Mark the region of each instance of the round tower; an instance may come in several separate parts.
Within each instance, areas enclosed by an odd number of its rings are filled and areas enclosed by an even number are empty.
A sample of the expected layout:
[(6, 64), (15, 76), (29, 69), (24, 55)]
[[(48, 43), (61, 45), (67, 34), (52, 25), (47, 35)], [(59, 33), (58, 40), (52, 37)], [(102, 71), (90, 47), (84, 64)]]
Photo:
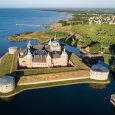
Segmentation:
[(54, 40), (57, 40), (57, 35), (55, 33)]
[(26, 56), (26, 62), (27, 68), (32, 68), (32, 61), (33, 57), (31, 53), (30, 49), (28, 49), (28, 52)]
[(51, 45), (52, 42), (50, 38), (50, 42), (49, 40), (48, 45)]
[(63, 66), (67, 66), (68, 64), (68, 55), (66, 51), (65, 52), (65, 47), (61, 55), (61, 63), (62, 61), (61, 65)]
[(20, 47), (19, 55), (20, 53), (21, 56), (24, 55), (24, 53)]
[(27, 46), (28, 49), (30, 49), (32, 45), (30, 40), (29, 39)]
[(51, 55), (50, 57), (49, 51), (46, 58), (47, 64), (47, 66), (50, 67), (52, 66), (51, 59)]

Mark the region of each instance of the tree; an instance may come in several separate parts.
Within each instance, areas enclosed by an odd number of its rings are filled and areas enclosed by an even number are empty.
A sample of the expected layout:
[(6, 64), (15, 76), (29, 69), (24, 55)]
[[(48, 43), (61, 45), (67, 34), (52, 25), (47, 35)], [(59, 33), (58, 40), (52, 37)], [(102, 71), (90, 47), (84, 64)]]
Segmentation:
[(110, 45), (110, 48), (109, 49), (111, 54), (114, 55), (115, 55), (115, 44)]
[(90, 53), (93, 54), (98, 54), (101, 48), (101, 44), (98, 42), (93, 42), (90, 46)]

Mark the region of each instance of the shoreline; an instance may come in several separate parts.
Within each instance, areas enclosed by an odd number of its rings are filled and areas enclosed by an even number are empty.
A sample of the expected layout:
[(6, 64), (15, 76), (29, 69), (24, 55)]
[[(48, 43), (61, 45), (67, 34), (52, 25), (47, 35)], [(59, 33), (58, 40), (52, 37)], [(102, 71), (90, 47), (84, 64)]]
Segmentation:
[[(59, 27), (54, 28), (56, 27), (54, 27), (56, 22), (57, 25), (61, 23), (58, 22), (61, 20), (65, 21), (63, 20), (68, 20), (72, 18), (73, 18), (74, 13), (65, 11), (61, 11), (60, 13), (70, 14), (67, 16), (69, 17), (64, 17), (62, 20), (60, 16), (60, 19), (57, 21), (53, 21), (50, 23), (45, 25), (48, 25), (49, 27), (44, 29), (44, 30), (35, 31), (29, 32), (23, 32), (15, 34), (10, 35), (6, 38), (11, 42), (21, 42), (29, 40), (34, 40), (39, 41), (39, 37), (38, 40), (35, 36), (35, 38), (31, 37), (33, 38), (25, 37), (23, 36), (25, 36), (29, 34), (32, 35), (30, 34), (39, 33), (37, 34), (48, 32), (46, 31), (54, 30), (55, 32), (56, 29), (63, 28), (63, 26)], [(54, 10), (55, 11), (51, 10), (53, 11), (47, 10), (43, 10), (41, 9), (40, 11), (56, 12), (60, 12), (58, 11), (56, 11)], [(21, 36), (22, 38), (19, 40), (15, 40), (18, 39), (14, 37), (16, 36), (19, 36), (19, 38), (21, 37), (18, 35), (23, 35)], [(54, 34), (55, 36), (55, 33)]]
[[(94, 83), (95, 84), (105, 84), (103, 85), (107, 84), (106, 85), (110, 83), (110, 80), (104, 81), (99, 81), (88, 79), (84, 78), (86, 79), (79, 79), (84, 81), (72, 80), (74, 81), (67, 81), (70, 83), (62, 83), (65, 81), (55, 82), (51, 82), (52, 85), (47, 85), (47, 83), (43, 84), (35, 84), (39, 86), (30, 85), (26, 85), (24, 86), (29, 86), (31, 87), (21, 89), (13, 93), (11, 92), (13, 94), (5, 94), (2, 96), (0, 96), (0, 98), (6, 98), (14, 96), (25, 91), (37, 89), (47, 88), (58, 87), (67, 86), (71, 85), (84, 84)], [(40, 85), (44, 85), (45, 86), (40, 86)], [(72, 83), (73, 82), (75, 83)]]

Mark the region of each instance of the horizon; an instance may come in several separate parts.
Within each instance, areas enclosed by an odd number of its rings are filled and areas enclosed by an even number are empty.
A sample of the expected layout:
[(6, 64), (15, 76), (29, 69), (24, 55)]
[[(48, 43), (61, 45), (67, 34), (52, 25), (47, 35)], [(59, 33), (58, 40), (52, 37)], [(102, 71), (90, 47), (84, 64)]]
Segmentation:
[(1, 8), (43, 8), (41, 9), (50, 8), (60, 8), (58, 9), (64, 8), (68, 8), (66, 9), (71, 8), (115, 8), (115, 3), (114, 5), (115, 1), (113, 0), (100, 0), (102, 1), (98, 0), (92, 0), (94, 1), (90, 0), (74, 0), (71, 2), (72, 1), (62, 0), (55, 1), (53, 0), (41, 0), (43, 1), (33, 0), (32, 1), (30, 0), (31, 1), (26, 0), (22, 0), (18, 1), (14, 0), (1, 0), (0, 7)]
[(44, 7), (40, 8), (42, 7), (0, 7), (0, 9), (115, 9), (115, 7), (78, 7), (74, 8), (70, 7), (65, 8), (63, 7), (53, 7), (55, 8), (51, 7), (46, 7), (48, 8)]

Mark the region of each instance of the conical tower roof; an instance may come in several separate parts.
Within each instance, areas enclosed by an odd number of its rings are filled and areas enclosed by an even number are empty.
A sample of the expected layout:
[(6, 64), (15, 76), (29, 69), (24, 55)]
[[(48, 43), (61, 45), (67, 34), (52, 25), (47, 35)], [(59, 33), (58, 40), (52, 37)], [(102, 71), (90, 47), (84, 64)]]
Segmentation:
[(47, 59), (51, 59), (51, 57), (48, 51), (47, 58)]
[(29, 40), (27, 46), (27, 48), (31, 49), (30, 48), (32, 45), (30, 40)]
[(65, 47), (62, 53), (62, 56), (67, 56), (67, 51), (66, 53)]
[(29, 48), (26, 56), (28, 57), (32, 57), (32, 54)]

